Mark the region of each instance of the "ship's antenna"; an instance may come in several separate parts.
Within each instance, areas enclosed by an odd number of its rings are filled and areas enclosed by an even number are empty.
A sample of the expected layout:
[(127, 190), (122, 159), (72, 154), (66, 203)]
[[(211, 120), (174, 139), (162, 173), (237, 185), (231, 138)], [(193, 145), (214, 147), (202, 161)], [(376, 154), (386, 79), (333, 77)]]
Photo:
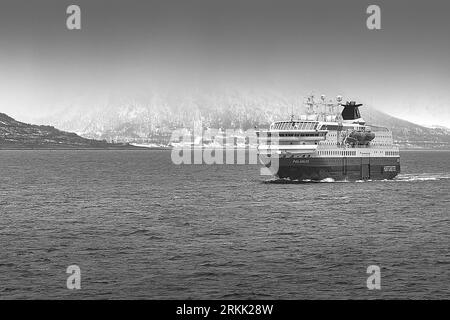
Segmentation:
[(342, 118), (340, 114), (339, 113), (339, 106), (343, 105), (342, 104), (343, 97), (340, 95), (339, 94), (336, 98), (337, 101), (336, 110), (337, 115), (338, 113), (337, 117), (338, 115), (338, 120), (342, 120)]
[(309, 96), (305, 98), (304, 101), (304, 105), (306, 105), (306, 113), (308, 116), (311, 112), (310, 100)]
[(309, 114), (313, 114), (316, 113), (316, 108), (314, 100), (314, 95), (312, 92), (307, 98), (307, 103), (309, 111)]
[(323, 93), (321, 96), (321, 108), (320, 113), (322, 120), (325, 120), (326, 118), (326, 97)]

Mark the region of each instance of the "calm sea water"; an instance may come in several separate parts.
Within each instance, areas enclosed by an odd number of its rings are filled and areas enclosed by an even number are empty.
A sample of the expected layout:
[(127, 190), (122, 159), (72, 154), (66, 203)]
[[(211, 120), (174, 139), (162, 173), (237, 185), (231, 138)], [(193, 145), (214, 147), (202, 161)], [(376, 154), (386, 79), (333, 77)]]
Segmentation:
[[(265, 182), (271, 178), (259, 176), (259, 166), (229, 165), (200, 165), (176, 166), (171, 163), (169, 151), (0, 151), (0, 298), (143, 298), (147, 299), (202, 298), (326, 299), (331, 298), (450, 298), (450, 217), (449, 212), (450, 152), (402, 152), (402, 174), (394, 181), (308, 183), (304, 184), (279, 184)], [(66, 268), (73, 263), (81, 267), (81, 290), (67, 290), (66, 285)], [(369, 291), (366, 286), (368, 265), (378, 265), (381, 269), (381, 290)]]

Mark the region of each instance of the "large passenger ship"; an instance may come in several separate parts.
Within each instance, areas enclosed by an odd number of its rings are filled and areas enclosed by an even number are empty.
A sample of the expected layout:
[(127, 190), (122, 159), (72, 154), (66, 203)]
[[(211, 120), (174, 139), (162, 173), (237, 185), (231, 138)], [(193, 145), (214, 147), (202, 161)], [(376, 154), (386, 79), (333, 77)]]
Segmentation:
[(331, 101), (327, 102), (323, 94), (317, 103), (312, 95), (305, 101), (307, 113), (296, 118), (292, 115), (289, 121), (277, 121), (271, 124), (269, 130), (257, 131), (258, 141), (258, 154), (262, 163), (271, 170), (272, 174), (280, 178), (285, 178), (293, 180), (321, 180), (325, 179), (346, 180), (393, 179), (400, 171), (400, 157), (398, 147), (394, 145), (391, 131), (386, 128), (367, 124), (361, 116), (359, 108), (363, 104), (358, 104), (354, 101), (343, 103), (341, 95), (337, 97), (335, 102)]

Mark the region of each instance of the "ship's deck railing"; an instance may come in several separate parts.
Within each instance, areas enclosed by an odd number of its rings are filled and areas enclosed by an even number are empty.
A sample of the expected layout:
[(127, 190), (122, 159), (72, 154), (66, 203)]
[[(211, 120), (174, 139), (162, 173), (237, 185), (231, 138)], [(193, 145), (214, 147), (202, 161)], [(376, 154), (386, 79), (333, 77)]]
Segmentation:
[(350, 149), (388, 149), (394, 147), (398, 147), (398, 146), (394, 144), (388, 145), (376, 145), (372, 144), (366, 145), (353, 145), (340, 144), (336, 145), (321, 145), (322, 148), (327, 149), (341, 148)]

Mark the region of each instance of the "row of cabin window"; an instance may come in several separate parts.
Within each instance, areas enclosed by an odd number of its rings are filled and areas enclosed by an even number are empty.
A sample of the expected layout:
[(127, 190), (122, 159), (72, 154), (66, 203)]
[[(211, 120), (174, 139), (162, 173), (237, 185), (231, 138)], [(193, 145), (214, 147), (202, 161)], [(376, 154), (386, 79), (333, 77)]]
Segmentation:
[(333, 155), (350, 156), (356, 156), (356, 151), (350, 151), (352, 150), (346, 151), (339, 151), (327, 150), (325, 151), (319, 151), (319, 155)]
[(387, 151), (386, 150), (385, 155), (390, 156), (395, 156), (399, 155), (399, 152), (397, 151)]
[(306, 137), (304, 136), (313, 137), (317, 137), (322, 136), (322, 134), (316, 133), (304, 133), (300, 134), (288, 133), (278, 133), (280, 134), (274, 133), (270, 133), (270, 132), (266, 134), (260, 134), (257, 136), (264, 137), (286, 137)]
[(290, 134), (286, 133), (284, 134), (282, 133), (278, 135), (281, 137), (300, 137), (298, 136), (306, 137), (304, 136), (311, 137), (318, 137), (319, 135), (320, 134), (312, 133), (295, 134)]

